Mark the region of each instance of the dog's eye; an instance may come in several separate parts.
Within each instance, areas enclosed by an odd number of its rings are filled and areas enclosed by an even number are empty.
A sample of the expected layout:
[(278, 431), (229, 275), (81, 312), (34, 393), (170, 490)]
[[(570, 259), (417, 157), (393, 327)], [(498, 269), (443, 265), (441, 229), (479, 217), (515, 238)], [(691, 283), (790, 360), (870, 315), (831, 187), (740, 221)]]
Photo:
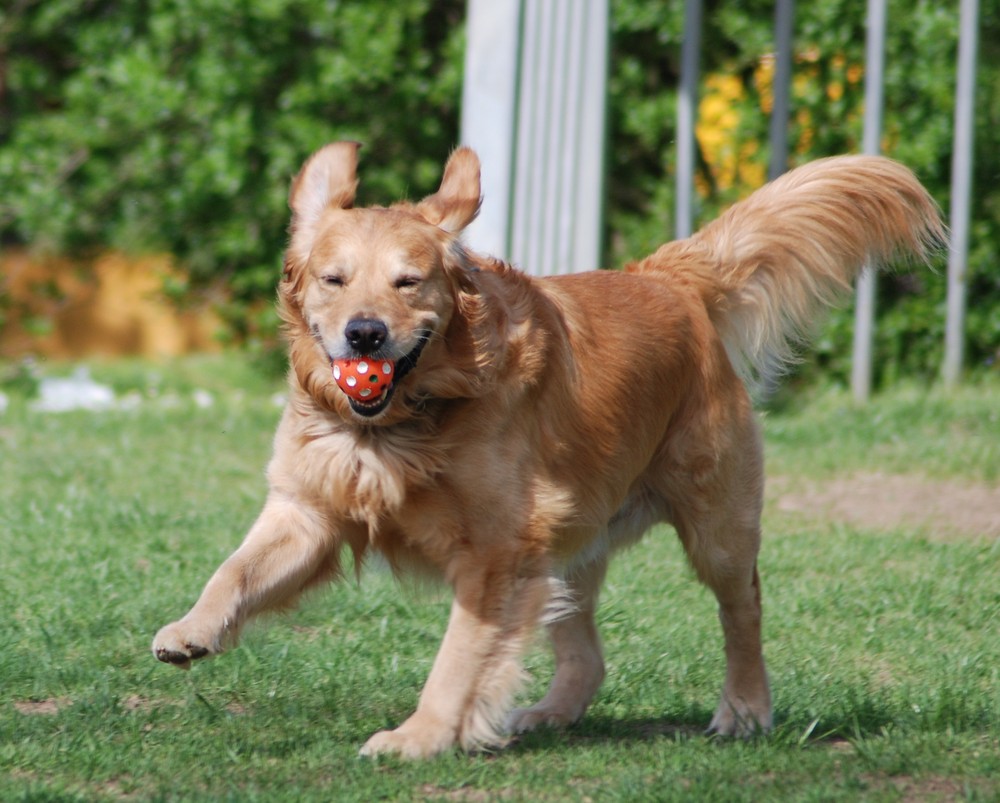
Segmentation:
[(321, 282), (325, 285), (335, 287), (339, 287), (344, 285), (344, 280), (341, 276), (332, 274), (326, 274), (321, 277)]
[(404, 289), (417, 287), (421, 282), (421, 278), (414, 276), (405, 276), (398, 278), (395, 282), (396, 289)]

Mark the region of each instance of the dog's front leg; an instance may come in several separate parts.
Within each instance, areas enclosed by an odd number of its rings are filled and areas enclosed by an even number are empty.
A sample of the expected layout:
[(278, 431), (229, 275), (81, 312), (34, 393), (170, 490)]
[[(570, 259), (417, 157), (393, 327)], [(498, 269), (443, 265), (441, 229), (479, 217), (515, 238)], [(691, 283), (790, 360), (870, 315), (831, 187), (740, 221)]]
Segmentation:
[(494, 565), (491, 571), (472, 572), (457, 579), (448, 628), (414, 714), (395, 730), (378, 732), (360, 750), (366, 757), (390, 752), (408, 758), (427, 758), (457, 746), (468, 750), (502, 744), (505, 740), (499, 732), (513, 696), (522, 679), (519, 659), (526, 640), (533, 631), (551, 594), (551, 581), (545, 576), (517, 577), (515, 573), (499, 572)]
[(242, 626), (248, 618), (263, 611), (290, 605), (306, 587), (336, 572), (337, 549), (325, 518), (315, 510), (273, 492), (259, 517), (236, 552), (223, 563), (209, 581), (195, 605), (183, 618), (162, 628), (153, 641), (152, 650), (158, 659), (186, 669), (192, 660), (220, 652), (235, 641)]

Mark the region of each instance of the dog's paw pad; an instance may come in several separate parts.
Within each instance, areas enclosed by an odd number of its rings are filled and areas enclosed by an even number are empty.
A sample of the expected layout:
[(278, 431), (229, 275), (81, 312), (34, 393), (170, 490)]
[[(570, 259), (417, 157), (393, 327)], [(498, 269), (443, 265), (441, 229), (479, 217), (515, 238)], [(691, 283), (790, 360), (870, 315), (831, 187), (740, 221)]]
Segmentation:
[(191, 662), (206, 657), (212, 652), (211, 648), (205, 645), (213, 642), (209, 634), (193, 628), (182, 622), (177, 622), (162, 628), (153, 640), (152, 651), (155, 657), (160, 661), (185, 669), (190, 668)]
[(190, 667), (191, 661), (199, 659), (208, 655), (209, 650), (203, 647), (194, 645), (186, 645), (186, 649), (183, 652), (161, 647), (155, 649), (154, 653), (158, 660), (186, 669)]

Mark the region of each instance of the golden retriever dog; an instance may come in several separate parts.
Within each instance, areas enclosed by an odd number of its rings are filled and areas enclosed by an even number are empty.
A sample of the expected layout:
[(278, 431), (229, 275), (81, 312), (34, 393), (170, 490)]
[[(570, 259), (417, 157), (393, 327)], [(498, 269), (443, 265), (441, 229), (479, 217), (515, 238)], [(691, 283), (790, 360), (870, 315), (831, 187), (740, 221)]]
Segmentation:
[[(727, 668), (710, 732), (742, 736), (771, 728), (772, 707), (761, 643), (761, 594), (757, 570), (763, 486), (761, 435), (744, 379), (785, 359), (807, 333), (820, 306), (840, 298), (863, 264), (901, 257), (926, 258), (945, 238), (937, 207), (908, 169), (884, 157), (839, 157), (808, 163), (759, 190), (688, 239), (672, 242), (624, 269), (538, 279), (464, 247), (459, 237), (480, 207), (479, 161), (472, 149), (458, 148), (447, 162), (439, 190), (418, 203), (355, 209), (357, 144), (329, 144), (309, 158), (290, 188), (291, 234), (278, 296), (290, 350), (289, 399), (275, 437), (266, 504), (240, 547), (214, 573), (191, 611), (155, 635), (154, 656), (180, 667), (232, 645), (251, 616), (291, 605), (304, 590), (340, 576), (347, 546), (357, 570), (369, 553), (381, 553), (395, 572), (433, 574), (451, 585), (453, 600), (447, 629), (414, 713), (398, 727), (371, 736), (361, 753), (427, 757), (452, 749), (502, 745), (511, 734), (579, 721), (601, 684), (605, 671), (594, 612), (609, 557), (662, 521), (675, 529), (697, 576), (717, 596)], [(547, 694), (531, 707), (510, 710), (520, 681), (520, 655), (540, 625), (547, 629), (555, 655), (555, 673)], [(344, 374), (371, 387), (351, 389)]]

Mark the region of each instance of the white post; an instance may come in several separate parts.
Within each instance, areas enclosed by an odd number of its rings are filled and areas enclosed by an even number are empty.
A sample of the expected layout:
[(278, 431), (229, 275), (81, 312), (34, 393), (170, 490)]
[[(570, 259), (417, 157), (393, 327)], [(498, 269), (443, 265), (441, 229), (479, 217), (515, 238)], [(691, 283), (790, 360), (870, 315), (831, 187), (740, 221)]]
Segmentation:
[(465, 239), (474, 248), (515, 262), (520, 267), (536, 275), (599, 268), (603, 209), (604, 146), (608, 45), (608, 0), (469, 0), (465, 83), (463, 89), (462, 140), (481, 153), (484, 202), (479, 218), (466, 230)]
[(514, 138), (518, 91), (522, 0), (469, 0), (467, 7), (466, 41), (461, 116), (461, 142), (474, 148), (480, 156), (482, 189), (485, 201), (476, 220), (466, 229), (465, 237), (476, 250), (503, 258), (509, 257), (509, 228), (514, 150)]
[[(883, 82), (887, 0), (869, 0), (867, 22), (863, 149), (865, 154), (878, 154), (880, 150), (883, 106)], [(871, 395), (872, 372), (872, 357), (875, 310), (875, 276), (871, 266), (865, 266), (857, 282), (851, 385), (855, 400), (861, 402), (867, 401)]]
[(676, 206), (675, 232), (677, 240), (688, 237), (693, 231), (694, 164), (696, 143), (695, 130), (697, 115), (699, 71), (702, 13), (702, 0), (686, 0), (685, 9), (680, 89), (678, 100), (677, 141)]
[(974, 138), (974, 106), (976, 59), (978, 35), (978, 0), (960, 0), (960, 30), (954, 137), (953, 146), (950, 223), (951, 233), (948, 262), (947, 314), (943, 379), (947, 387), (954, 387), (960, 379), (963, 359), (966, 283)]
[(793, 31), (795, 4), (794, 0), (777, 0), (775, 14), (775, 62), (772, 86), (772, 108), (769, 129), (770, 155), (768, 179), (772, 180), (783, 174), (788, 168), (788, 128), (793, 46)]

